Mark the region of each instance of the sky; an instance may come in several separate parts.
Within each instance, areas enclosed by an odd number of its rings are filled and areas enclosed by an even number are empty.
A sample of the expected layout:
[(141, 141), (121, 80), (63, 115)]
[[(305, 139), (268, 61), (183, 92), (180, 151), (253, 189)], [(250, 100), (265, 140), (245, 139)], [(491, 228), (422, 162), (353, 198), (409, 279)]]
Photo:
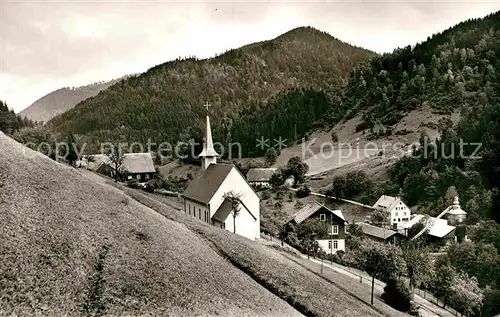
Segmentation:
[(441, 31), (468, 18), (481, 17), (500, 9), (500, 1), (479, 2), (475, 1), (343, 1), (339, 0), (293, 1), (271, 0), (231, 1), (109, 0), (0, 0), (0, 98), (17, 112), (28, 106), (39, 98), (59, 88), (83, 86), (98, 81), (107, 81), (124, 75), (143, 72), (151, 67), (179, 57), (195, 56), (199, 58), (208, 58), (232, 48), (236, 48), (253, 42), (271, 39), (296, 27), (303, 26), (313, 26), (351, 44), (369, 49), (376, 52), (391, 52), (397, 47), (412, 45), (425, 40), (428, 36)]

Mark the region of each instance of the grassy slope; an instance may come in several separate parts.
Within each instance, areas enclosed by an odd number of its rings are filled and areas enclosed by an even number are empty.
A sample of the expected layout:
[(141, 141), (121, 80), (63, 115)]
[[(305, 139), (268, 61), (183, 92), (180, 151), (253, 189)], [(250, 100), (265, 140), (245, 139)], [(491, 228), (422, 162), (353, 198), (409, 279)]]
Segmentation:
[(279, 253), (275, 251), (229, 232), (207, 225), (172, 208), (161, 202), (161, 198), (155, 199), (138, 191), (123, 188), (129, 195), (160, 213), (166, 217), (185, 224), (188, 228), (197, 233), (210, 242), (215, 250), (260, 283), (306, 315), (311, 316), (381, 316), (382, 314), (330, 283)]
[(169, 315), (224, 315), (279, 316), (298, 315), (298, 312), (216, 254), (205, 241), (181, 224), (167, 219), (111, 187), (91, 181), (76, 170), (59, 164), (38, 153), (29, 150), (0, 133), (0, 255), (0, 313), (27, 315), (37, 314), (74, 316), (91, 314), (122, 315), (138, 314)]

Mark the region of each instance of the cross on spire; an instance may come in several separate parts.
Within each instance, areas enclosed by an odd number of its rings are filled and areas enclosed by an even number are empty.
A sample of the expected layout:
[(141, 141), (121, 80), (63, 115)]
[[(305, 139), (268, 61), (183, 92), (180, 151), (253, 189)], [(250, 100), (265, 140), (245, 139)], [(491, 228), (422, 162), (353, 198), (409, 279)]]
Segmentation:
[(204, 106), (207, 110), (208, 113), (209, 107), (211, 107), (211, 105), (207, 102)]

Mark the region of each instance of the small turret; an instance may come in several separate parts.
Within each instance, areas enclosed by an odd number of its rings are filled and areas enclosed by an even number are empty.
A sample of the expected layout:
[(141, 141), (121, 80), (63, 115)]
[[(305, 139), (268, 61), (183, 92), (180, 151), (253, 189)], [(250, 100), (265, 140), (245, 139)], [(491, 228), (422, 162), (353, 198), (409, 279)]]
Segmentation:
[(448, 224), (451, 225), (455, 226), (460, 225), (465, 223), (466, 215), (467, 215), (465, 211), (461, 209), (460, 202), (459, 204), (459, 199), (456, 195), (452, 204), (448, 209), (447, 216)]
[[(211, 131), (210, 121), (207, 113), (206, 121), (206, 131), (204, 144), (202, 152), (199, 155), (202, 161), (202, 169), (203, 171), (207, 169), (210, 164), (216, 164), (217, 162), (217, 157), (220, 155), (214, 150)], [(208, 107), (211, 107), (208, 104), (204, 106), (207, 108), (207, 112), (208, 112)]]

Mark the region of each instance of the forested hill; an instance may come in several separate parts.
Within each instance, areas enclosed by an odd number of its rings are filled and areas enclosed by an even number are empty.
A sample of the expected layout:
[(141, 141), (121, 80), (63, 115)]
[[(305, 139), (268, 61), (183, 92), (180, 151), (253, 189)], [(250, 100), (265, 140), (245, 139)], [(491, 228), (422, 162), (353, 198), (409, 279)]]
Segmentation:
[(11, 134), (20, 129), (27, 126), (32, 126), (35, 124), (31, 120), (24, 118), (19, 117), (21, 116), (16, 115), (14, 111), (9, 108), (6, 102), (0, 100), (0, 130), (6, 134)]
[(307, 87), (318, 88), (330, 88), (343, 83), (351, 70), (362, 61), (374, 56), (372, 52), (346, 44), (325, 33), (312, 28), (308, 27), (292, 30), (272, 40), (256, 43), (232, 50), (210, 59), (200, 60), (193, 58), (175, 60), (152, 68), (141, 75), (124, 80), (97, 95), (82, 102), (69, 111), (51, 120), (48, 125), (57, 131), (69, 131), (102, 140), (108, 140), (122, 135), (128, 140), (144, 141), (148, 138), (171, 142), (197, 135), (201, 136), (205, 110), (201, 104), (209, 101), (212, 105), (211, 112), (215, 127), (224, 123), (224, 131), (217, 132), (215, 136), (218, 140), (229, 132), (231, 123), (243, 109), (248, 109), (251, 103), (263, 101), (285, 89)]
[(84, 86), (73, 88), (67, 87), (56, 90), (40, 98), (18, 114), (22, 117), (26, 117), (34, 121), (41, 121), (46, 122), (55, 116), (72, 108), (80, 102), (88, 98), (96, 95), (101, 91), (118, 82), (121, 79), (117, 79), (106, 82), (97, 82)]
[(496, 81), (496, 75), (499, 70), (499, 59), (498, 32), (500, 28), (500, 15), (496, 12), (483, 19), (472, 19), (461, 23), (439, 34), (432, 36), (426, 41), (415, 46), (395, 50), (393, 53), (375, 57), (367, 64), (357, 68), (351, 75), (342, 97), (344, 108), (348, 111), (347, 118), (364, 113), (364, 128), (368, 129), (378, 124), (390, 126), (398, 122), (403, 115), (415, 109), (424, 107), (438, 113), (447, 114), (462, 108), (470, 109), (488, 101), (486, 98)]
[(424, 42), (414, 46), (397, 49), (392, 53), (374, 57), (366, 63), (362, 63), (351, 72), (346, 86), (340, 89), (323, 91), (300, 90), (278, 94), (267, 102), (257, 103), (243, 113), (232, 127), (232, 138), (242, 143), (245, 155), (256, 156), (263, 155), (263, 151), (255, 147), (255, 140), (263, 136), (270, 139), (283, 137), (290, 141), (300, 138), (310, 130), (327, 125), (331, 126), (339, 120), (362, 115), (364, 120), (357, 128), (358, 131), (364, 130), (371, 139), (390, 134), (393, 126), (412, 110), (423, 109), (442, 114), (449, 114), (454, 111), (474, 111), (492, 100), (492, 90), (498, 81), (496, 75), (500, 71), (499, 58), (499, 14), (495, 13), (483, 19), (474, 19), (459, 24), (429, 38)]

